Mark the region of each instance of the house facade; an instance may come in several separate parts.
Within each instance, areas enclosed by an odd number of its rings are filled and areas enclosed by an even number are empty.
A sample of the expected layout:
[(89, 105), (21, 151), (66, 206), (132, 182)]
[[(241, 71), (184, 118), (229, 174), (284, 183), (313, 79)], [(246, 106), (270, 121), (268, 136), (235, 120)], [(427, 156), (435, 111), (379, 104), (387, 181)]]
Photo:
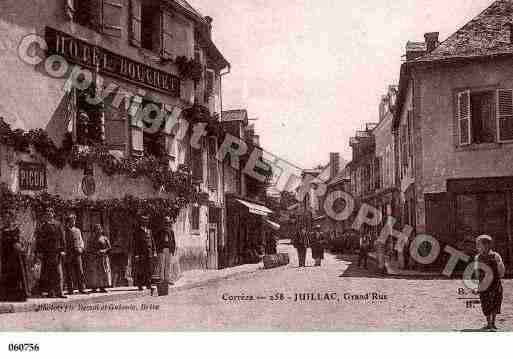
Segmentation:
[(403, 216), (415, 229), (417, 233), (428, 233), (443, 242), (473, 255), (474, 240), (478, 235), (486, 233), (494, 237), (496, 248), (508, 264), (512, 264), (512, 205), (513, 171), (508, 164), (513, 156), (513, 72), (512, 67), (513, 41), (510, 24), (513, 13), (513, 4), (509, 1), (496, 1), (481, 14), (439, 45), (437, 32), (426, 34), (426, 50), (422, 55), (411, 58), (402, 65), (397, 110), (394, 120), (394, 128), (400, 149), (398, 153), (401, 197), (403, 201)]
[[(107, 0), (48, 0), (32, 11), (35, 2), (22, 0), (0, 3), (0, 23), (3, 47), (0, 59), (0, 91), (6, 95), (0, 106), (0, 116), (12, 131), (19, 130), (38, 134), (24, 150), (4, 138), (0, 148), (1, 181), (12, 194), (49, 199), (47, 205), (58, 205), (59, 216), (69, 211), (75, 212), (87, 242), (94, 224), (102, 224), (113, 245), (113, 261), (117, 285), (126, 285), (131, 279), (132, 230), (136, 224), (136, 213), (168, 214), (173, 217), (178, 250), (172, 270), (175, 277), (182, 271), (199, 268), (218, 268), (217, 247), (224, 234), (224, 202), (222, 169), (214, 159), (219, 144), (218, 131), (214, 131), (221, 111), (221, 75), (230, 66), (212, 41), (212, 18), (202, 16), (185, 1)], [(30, 255), (33, 255), (34, 232), (39, 220), (36, 211), (24, 211), (23, 232)], [(195, 126), (205, 126), (205, 132), (195, 132)], [(158, 217), (153, 225), (158, 229)]]
[(268, 216), (274, 212), (265, 205), (264, 201), (266, 194), (266, 188), (265, 183), (247, 174), (244, 170), (249, 158), (249, 154), (259, 150), (259, 137), (255, 131), (254, 120), (250, 120), (246, 109), (223, 111), (221, 124), (224, 131), (235, 138), (241, 140), (247, 148), (247, 153), (239, 157), (237, 168), (229, 155), (222, 164), (224, 177), (224, 191), (226, 207), (226, 234), (225, 239), (219, 250), (222, 258), (221, 268), (244, 264), (258, 262), (263, 252), (267, 226), (273, 226), (269, 223)]

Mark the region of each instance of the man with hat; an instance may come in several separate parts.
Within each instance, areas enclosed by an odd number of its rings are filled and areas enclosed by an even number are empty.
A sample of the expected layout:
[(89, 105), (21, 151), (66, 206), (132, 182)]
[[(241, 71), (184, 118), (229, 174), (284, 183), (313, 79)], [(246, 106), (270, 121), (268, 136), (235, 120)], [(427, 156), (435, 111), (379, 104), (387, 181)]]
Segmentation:
[(69, 214), (66, 219), (65, 231), (66, 253), (65, 265), (66, 273), (66, 281), (68, 294), (73, 295), (75, 288), (78, 289), (80, 294), (87, 294), (85, 291), (85, 279), (83, 263), (83, 258), (82, 258), (85, 248), (84, 243), (80, 229), (76, 227), (76, 214)]
[(163, 217), (162, 229), (157, 237), (156, 242), (156, 247), (159, 259), (159, 264), (160, 280), (164, 287), (169, 284), (170, 256), (174, 256), (176, 249), (176, 245), (174, 232), (172, 226), (173, 222), (169, 216)]
[(36, 251), (41, 261), (41, 272), (40, 285), (42, 290), (48, 290), (48, 298), (66, 298), (63, 293), (63, 268), (62, 264), (65, 253), (66, 244), (65, 241), (65, 236), (62, 224), (55, 219), (55, 213), (53, 208), (47, 208), (44, 215), (42, 223), (37, 230), (35, 234), (37, 247)]
[(151, 290), (153, 295), (152, 279), (153, 269), (153, 261), (156, 256), (156, 248), (151, 229), (149, 227), (149, 217), (146, 215), (140, 215), (139, 224), (134, 234), (135, 277), (135, 284), (141, 292), (144, 286)]

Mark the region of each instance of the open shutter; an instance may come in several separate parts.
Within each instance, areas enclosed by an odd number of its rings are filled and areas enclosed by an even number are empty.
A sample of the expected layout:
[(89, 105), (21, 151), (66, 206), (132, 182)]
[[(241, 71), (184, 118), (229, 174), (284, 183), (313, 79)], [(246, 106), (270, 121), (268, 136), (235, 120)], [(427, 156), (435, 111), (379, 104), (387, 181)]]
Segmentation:
[(165, 59), (173, 59), (175, 55), (174, 43), (173, 34), (173, 15), (169, 11), (163, 10), (161, 13), (161, 57)]
[(506, 142), (513, 141), (513, 90), (509, 89), (500, 89), (497, 91), (498, 105), (497, 117), (498, 125), (498, 136), (499, 142)]
[(110, 106), (106, 106), (105, 113), (105, 129), (106, 143), (109, 149), (116, 150), (125, 151), (126, 147), (127, 139), (128, 141), (127, 134), (128, 124), (129, 118), (127, 113), (120, 111)]
[(144, 152), (144, 147), (143, 126), (142, 120), (138, 119), (140, 120), (133, 120), (130, 129), (131, 127), (131, 138), (132, 154), (137, 156), (141, 156)]
[(103, 32), (108, 35), (116, 37), (121, 37), (122, 33), (122, 28), (121, 23), (122, 13), (123, 7), (122, 0), (102, 0), (103, 20), (102, 24)]
[(471, 142), (471, 106), (470, 91), (468, 90), (463, 92), (458, 93), (457, 98), (457, 104), (459, 135), (459, 145), (469, 145)]
[(130, 0), (130, 26), (129, 37), (131, 45), (138, 47), (141, 47), (141, 29), (142, 13), (141, 0)]
[(177, 142), (173, 130), (174, 124), (172, 120), (172, 115), (173, 107), (165, 104), (164, 109), (166, 112), (164, 117), (166, 122), (164, 126), (163, 131), (165, 137), (165, 141), (166, 155), (173, 159), (176, 159), (177, 153)]

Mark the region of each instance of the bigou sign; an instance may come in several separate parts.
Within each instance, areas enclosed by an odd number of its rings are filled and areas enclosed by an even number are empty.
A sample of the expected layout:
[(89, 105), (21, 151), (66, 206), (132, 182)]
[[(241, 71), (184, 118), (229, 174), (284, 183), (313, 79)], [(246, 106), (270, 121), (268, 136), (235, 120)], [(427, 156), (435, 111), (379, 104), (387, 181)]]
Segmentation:
[(92, 69), (99, 68), (100, 73), (110, 75), (131, 82), (158, 90), (169, 94), (174, 97), (180, 97), (180, 79), (176, 76), (130, 59), (112, 52), (96, 45), (91, 44), (49, 27), (46, 27), (46, 39), (49, 55), (60, 55), (68, 61)]

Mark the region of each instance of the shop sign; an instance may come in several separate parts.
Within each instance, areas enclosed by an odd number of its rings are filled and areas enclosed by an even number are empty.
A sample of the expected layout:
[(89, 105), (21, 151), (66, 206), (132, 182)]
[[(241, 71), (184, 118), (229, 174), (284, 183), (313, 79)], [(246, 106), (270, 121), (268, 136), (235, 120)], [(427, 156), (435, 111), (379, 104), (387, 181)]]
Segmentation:
[(101, 74), (105, 74), (140, 85), (152, 88), (169, 94), (174, 97), (180, 97), (180, 78), (164, 71), (156, 69), (145, 64), (134, 61), (124, 56), (119, 55), (101, 47), (89, 43), (49, 27), (46, 27), (46, 39), (48, 46), (48, 51), (49, 55), (59, 55), (71, 62), (94, 70), (98, 68)]
[(19, 162), (19, 186), (20, 190), (32, 190), (36, 191), (45, 189), (47, 185), (46, 170), (46, 165), (37, 163)]

